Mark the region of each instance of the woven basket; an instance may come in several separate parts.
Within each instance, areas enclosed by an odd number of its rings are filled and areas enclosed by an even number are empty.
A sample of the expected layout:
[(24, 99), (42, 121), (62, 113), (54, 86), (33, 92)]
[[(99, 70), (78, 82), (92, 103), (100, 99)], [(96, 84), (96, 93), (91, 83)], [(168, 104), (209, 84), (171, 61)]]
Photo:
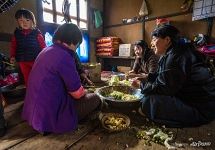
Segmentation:
[[(130, 126), (130, 118), (127, 116), (123, 114), (117, 113), (103, 113), (101, 114), (100, 114), (99, 118), (101, 122), (103, 128), (110, 132), (117, 132), (125, 130)], [(116, 129), (109, 128), (105, 122), (108, 118), (109, 117), (113, 117), (111, 116), (115, 117), (119, 117), (124, 119), (125, 123), (125, 127)]]

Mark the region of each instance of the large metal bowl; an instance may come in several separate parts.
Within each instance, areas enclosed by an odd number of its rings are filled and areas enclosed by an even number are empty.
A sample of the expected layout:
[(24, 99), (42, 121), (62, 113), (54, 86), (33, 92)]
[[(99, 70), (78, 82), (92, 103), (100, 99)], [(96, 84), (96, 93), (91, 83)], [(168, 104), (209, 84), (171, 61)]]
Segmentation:
[[(138, 108), (140, 105), (140, 101), (143, 97), (143, 94), (142, 94), (140, 89), (136, 89), (129, 86), (107, 86), (100, 88), (96, 90), (96, 94), (103, 100), (109, 104), (109, 105), (113, 107), (124, 108)], [(108, 95), (114, 91), (117, 91), (122, 92), (126, 94), (134, 95), (138, 98), (136, 100), (132, 100), (132, 99), (128, 101), (123, 100), (119, 100), (115, 99), (113, 97), (109, 97), (105, 96)]]

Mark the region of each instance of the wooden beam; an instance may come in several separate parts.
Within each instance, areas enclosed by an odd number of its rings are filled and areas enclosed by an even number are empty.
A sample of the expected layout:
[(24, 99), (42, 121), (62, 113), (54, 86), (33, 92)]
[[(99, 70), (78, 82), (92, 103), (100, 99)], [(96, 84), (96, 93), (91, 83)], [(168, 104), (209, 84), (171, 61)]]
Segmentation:
[(213, 18), (212, 17), (207, 19), (208, 26), (206, 27), (208, 27), (207, 31), (207, 35), (209, 39), (208, 40), (210, 44), (211, 40), (211, 35), (212, 37), (211, 33), (212, 35), (213, 22)]
[(43, 17), (43, 11), (42, 4), (42, 0), (37, 0), (36, 5), (37, 5), (36, 9), (37, 7), (37, 27), (42, 30), (41, 27), (42, 29)]
[(80, 26), (80, 4), (79, 0), (76, 0), (76, 4), (77, 14), (77, 25)]
[(145, 40), (145, 21), (143, 21), (142, 24), (142, 39)]
[(176, 12), (176, 13), (164, 15), (162, 16), (150, 17), (148, 18), (144, 17), (146, 18), (142, 21), (137, 21), (129, 23), (122, 23), (113, 25), (109, 25), (103, 27), (105, 28), (109, 28), (122, 26), (126, 25), (130, 25), (140, 23), (154, 20), (160, 18), (165, 18), (177, 16), (184, 15), (191, 13), (192, 12)]

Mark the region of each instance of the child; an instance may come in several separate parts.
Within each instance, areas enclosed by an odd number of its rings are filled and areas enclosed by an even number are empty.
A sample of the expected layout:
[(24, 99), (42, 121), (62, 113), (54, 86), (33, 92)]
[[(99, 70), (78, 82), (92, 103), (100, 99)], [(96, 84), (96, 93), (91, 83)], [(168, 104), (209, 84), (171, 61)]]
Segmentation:
[(41, 50), (46, 47), (45, 41), (43, 37), (41, 32), (36, 28), (36, 23), (34, 15), (32, 12), (26, 9), (21, 9), (16, 12), (15, 17), (17, 21), (18, 25), (14, 33), (14, 36), (12, 37), (10, 55), (10, 62), (14, 64), (15, 60), (17, 61), (23, 75), (25, 83), (25, 85), (27, 85), (28, 77), (33, 65), (34, 61)]

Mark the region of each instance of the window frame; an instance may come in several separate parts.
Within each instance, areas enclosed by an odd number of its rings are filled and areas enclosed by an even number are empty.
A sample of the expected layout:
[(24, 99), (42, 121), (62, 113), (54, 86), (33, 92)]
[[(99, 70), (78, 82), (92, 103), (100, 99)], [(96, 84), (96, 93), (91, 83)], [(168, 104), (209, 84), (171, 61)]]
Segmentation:
[[(40, 4), (37, 5), (39, 5), (38, 12), (42, 12), (38, 17), (39, 22), (40, 26), (49, 25), (54, 24), (52, 25), (57, 26), (61, 25), (57, 23), (57, 16), (59, 16), (63, 17), (63, 14), (59, 12), (57, 12), (56, 7), (56, 1), (58, 0), (52, 0), (52, 7), (53, 9), (51, 10), (47, 8), (42, 9), (44, 8), (43, 7), (42, 0), (39, 0)], [(89, 2), (87, 2), (87, 11), (86, 9), (87, 13), (86, 20), (85, 19), (81, 19), (80, 16), (79, 9), (80, 11), (79, 2), (81, 0), (76, 0), (77, 17), (71, 16), (70, 17), (70, 18), (75, 20), (77, 21), (77, 25), (79, 26), (81, 30), (87, 30), (88, 32), (89, 28)], [(53, 14), (53, 23), (48, 22), (44, 21), (43, 16), (43, 12), (45, 12)], [(80, 26), (80, 22), (82, 22), (86, 23), (86, 28), (81, 28)]]

